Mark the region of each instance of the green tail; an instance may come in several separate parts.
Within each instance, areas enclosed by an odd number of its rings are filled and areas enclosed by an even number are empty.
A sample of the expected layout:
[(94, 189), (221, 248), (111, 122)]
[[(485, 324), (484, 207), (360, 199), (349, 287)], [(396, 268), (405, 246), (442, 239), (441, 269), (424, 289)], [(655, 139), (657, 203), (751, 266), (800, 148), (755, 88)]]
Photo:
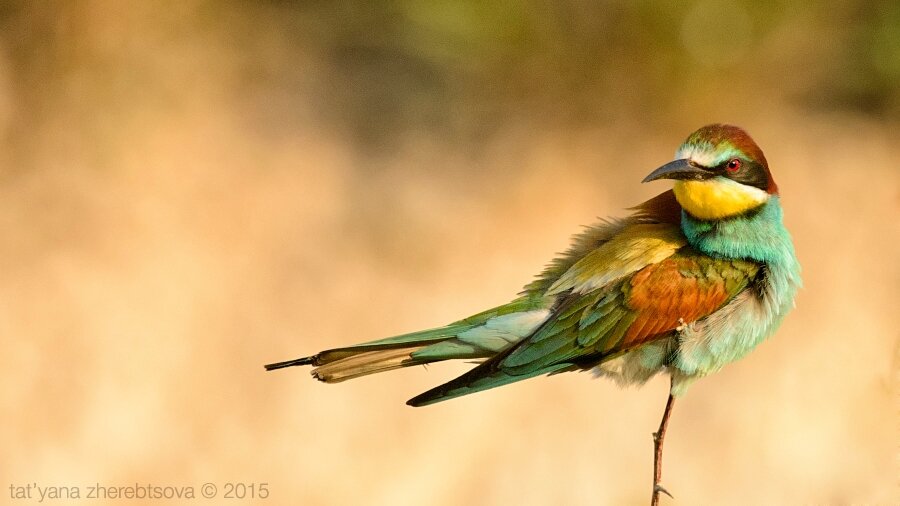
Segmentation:
[(312, 365), (316, 368), (311, 372), (315, 378), (328, 383), (334, 383), (367, 375), (409, 366), (420, 365), (451, 359), (485, 359), (493, 356), (510, 345), (510, 341), (500, 339), (495, 336), (487, 336), (483, 338), (473, 338), (470, 333), (460, 340), (460, 334), (484, 326), (491, 318), (532, 310), (540, 301), (523, 297), (510, 303), (478, 314), (443, 327), (415, 332), (350, 346), (326, 350), (311, 356), (265, 365), (266, 370), (274, 370), (294, 366)]
[(424, 406), (444, 401), (490, 389), (542, 375), (555, 373), (567, 369), (571, 369), (576, 366), (569, 363), (555, 364), (521, 375), (514, 375), (504, 372), (496, 371), (486, 377), (483, 369), (492, 367), (496, 361), (492, 360), (477, 367), (457, 378), (423, 393), (407, 401), (407, 405), (418, 407)]

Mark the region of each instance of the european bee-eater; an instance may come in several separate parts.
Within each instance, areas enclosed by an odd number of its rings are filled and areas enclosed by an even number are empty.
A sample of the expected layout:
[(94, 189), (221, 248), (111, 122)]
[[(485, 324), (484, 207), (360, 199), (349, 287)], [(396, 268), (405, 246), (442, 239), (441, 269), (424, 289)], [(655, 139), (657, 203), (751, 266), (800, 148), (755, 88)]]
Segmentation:
[(657, 434), (654, 499), (658, 501), (661, 443), (674, 398), (684, 393), (692, 382), (747, 354), (776, 329), (790, 309), (800, 282), (800, 269), (789, 234), (783, 224), (780, 197), (763, 152), (743, 129), (717, 123), (697, 129), (678, 149), (674, 160), (651, 172), (643, 181), (674, 179), (674, 188), (635, 207), (632, 216), (600, 222), (574, 237), (571, 247), (554, 261), (511, 302), (441, 327), (319, 352), (311, 356), (265, 366), (268, 370), (297, 365), (312, 365), (315, 379), (332, 383), (378, 372), (451, 359), (484, 361), (459, 377), (408, 400), (410, 406), (424, 406), (541, 375), (588, 369), (623, 384), (642, 384), (661, 371), (671, 375), (670, 396)]

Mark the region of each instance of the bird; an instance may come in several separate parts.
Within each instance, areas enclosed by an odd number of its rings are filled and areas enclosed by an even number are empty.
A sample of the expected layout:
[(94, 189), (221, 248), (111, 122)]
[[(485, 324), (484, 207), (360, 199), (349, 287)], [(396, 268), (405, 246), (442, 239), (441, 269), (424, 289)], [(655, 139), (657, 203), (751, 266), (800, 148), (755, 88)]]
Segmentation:
[(793, 306), (795, 296), (801, 285), (801, 271), (790, 235), (783, 222), (782, 199), (763, 152), (746, 131), (736, 125), (709, 124), (691, 133), (676, 151), (674, 159), (651, 172), (642, 182), (672, 180), (672, 188), (632, 208), (629, 216), (601, 220), (574, 236), (569, 249), (559, 255), (510, 302), (440, 327), (327, 350), (306, 357), (265, 365), (267, 371), (293, 366), (313, 366), (312, 377), (330, 384), (389, 370), (449, 360), (477, 361), (477, 365), (458, 377), (411, 398), (407, 404), (418, 408), (531, 378), (571, 371), (589, 371), (622, 385), (642, 385), (658, 374), (669, 373), (670, 387), (663, 418), (655, 435), (654, 502), (666, 491), (659, 485), (662, 441), (674, 400), (684, 394), (692, 383), (741, 358), (774, 333)]

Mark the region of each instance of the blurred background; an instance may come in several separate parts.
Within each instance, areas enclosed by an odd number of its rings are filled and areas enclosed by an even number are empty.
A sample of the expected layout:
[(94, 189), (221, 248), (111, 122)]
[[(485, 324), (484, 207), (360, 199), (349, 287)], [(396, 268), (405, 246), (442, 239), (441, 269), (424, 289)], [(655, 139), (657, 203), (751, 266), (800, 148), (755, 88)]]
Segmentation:
[(666, 444), (663, 482), (681, 504), (897, 504), (900, 500), (900, 330), (900, 83), (900, 3), (891, 0), (810, 2), (638, 1), (409, 2), (126, 2), (98, 0), (75, 3), (7, 1), (0, 5), (0, 379), (0, 497), (11, 486), (188, 485), (267, 482), (270, 496), (256, 503), (326, 505), (389, 504), (645, 504), (650, 494), (653, 432), (666, 399), (667, 380), (659, 377), (640, 390), (624, 390), (578, 373), (538, 379), (427, 408), (411, 409), (403, 401), (466, 370), (467, 364), (436, 364), (332, 386), (314, 383), (301, 368), (265, 374), (261, 365), (343, 345), (443, 324), (509, 300), (583, 226), (664, 191), (666, 183), (638, 184), (647, 173), (668, 160), (688, 133), (709, 122), (728, 122), (744, 126), (764, 149), (778, 183), (804, 271), (805, 286), (780, 332), (747, 358), (700, 382), (676, 405)]

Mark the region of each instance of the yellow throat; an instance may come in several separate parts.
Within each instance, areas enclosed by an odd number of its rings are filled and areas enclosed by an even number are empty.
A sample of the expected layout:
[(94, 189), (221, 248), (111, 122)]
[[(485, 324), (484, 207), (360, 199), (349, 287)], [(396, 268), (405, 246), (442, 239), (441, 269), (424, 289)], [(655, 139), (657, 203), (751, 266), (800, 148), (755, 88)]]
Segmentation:
[(766, 202), (769, 197), (768, 193), (757, 188), (741, 184), (725, 178), (714, 178), (701, 181), (675, 181), (673, 190), (679, 203), (688, 213), (699, 219), (708, 220), (720, 219), (741, 214)]

